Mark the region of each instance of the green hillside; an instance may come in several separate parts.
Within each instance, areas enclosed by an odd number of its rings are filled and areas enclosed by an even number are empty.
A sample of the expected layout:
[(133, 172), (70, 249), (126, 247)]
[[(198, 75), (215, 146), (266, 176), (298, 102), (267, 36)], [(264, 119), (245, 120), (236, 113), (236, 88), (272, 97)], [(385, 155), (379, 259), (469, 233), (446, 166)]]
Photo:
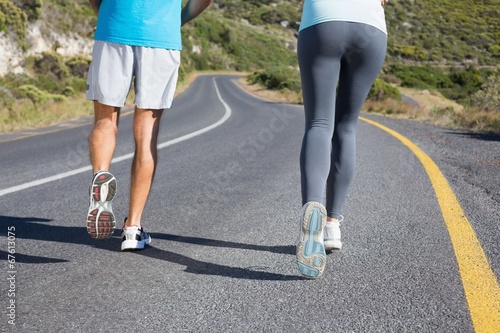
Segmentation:
[[(371, 95), (373, 99), (400, 98), (392, 86), (399, 85), (410, 88), (434, 90), (466, 106), (479, 106), (483, 109), (500, 109), (495, 91), (499, 81), (500, 37), (500, 0), (469, 0), (453, 1), (449, 0), (405, 1), (392, 0), (386, 6), (386, 12), (389, 40), (385, 67)], [(209, 9), (182, 29), (183, 47), (180, 76), (183, 81), (192, 71), (213, 70), (233, 70), (253, 73), (248, 79), (260, 83), (271, 89), (301, 92), (295, 51), (297, 30), (300, 23), (301, 0), (267, 0), (214, 0)], [(85, 84), (86, 69), (90, 59), (79, 57), (64, 58), (50, 50), (42, 55), (23, 59), (24, 74), (9, 74), (0, 79), (0, 125), (20, 116), (17, 109), (21, 107), (39, 111), (47, 102), (64, 101), (81, 98)], [(0, 0), (0, 29), (25, 50), (30, 49), (26, 38), (28, 25), (35, 23), (40, 24), (44, 33), (55, 32), (61, 35), (75, 33), (91, 41), (96, 20), (87, 0)]]
[(390, 55), (393, 61), (400, 59), (444, 63), (472, 63), (482, 65), (495, 65), (499, 63), (500, 57), (500, 0), (462, 0), (458, 1), (444, 0), (431, 0), (421, 1), (413, 0), (411, 1), (390, 1), (386, 7), (386, 16), (389, 33), (389, 45)]
[[(458, 64), (497, 65), (500, 59), (500, 2), (496, 0), (469, 0), (453, 1), (449, 0), (403, 1), (393, 0), (386, 5), (386, 15), (389, 37), (388, 62), (427, 62), (445, 64)], [(233, 38), (242, 38), (247, 41), (252, 41), (257, 33), (269, 34), (268, 40), (274, 40), (274, 34), (285, 36), (291, 39), (296, 32), (300, 21), (301, 0), (253, 0), (249, 1), (237, 0), (214, 0), (209, 10), (193, 23), (200, 28), (194, 33), (188, 28), (190, 38), (206, 37), (202, 28), (209, 27), (210, 33), (219, 33), (218, 37), (212, 35), (210, 41), (222, 47), (226, 52), (237, 57), (246, 55), (230, 48), (221, 34), (234, 34)], [(91, 39), (95, 18), (86, 0), (67, 1), (61, 0), (0, 0), (0, 31), (11, 33), (23, 44), (27, 23), (42, 20), (47, 29), (54, 30), (61, 33), (74, 32)], [(259, 66), (259, 61), (254, 65), (249, 63), (248, 67)], [(287, 21), (286, 27), (281, 27), (280, 23)], [(227, 31), (214, 31), (218, 29), (226, 29)]]
[[(474, 63), (484, 65), (497, 65), (500, 58), (500, 1), (494, 0), (474, 1), (470, 0), (454, 1), (449, 0), (405, 1), (394, 0), (388, 3), (385, 7), (389, 39), (388, 56), (388, 61), (402, 61), (469, 63)], [(231, 19), (245, 19), (254, 25), (277, 24), (285, 20), (290, 22), (289, 29), (296, 31), (300, 18), (301, 1), (248, 1), (222, 0), (217, 2), (222, 10), (224, 16)]]

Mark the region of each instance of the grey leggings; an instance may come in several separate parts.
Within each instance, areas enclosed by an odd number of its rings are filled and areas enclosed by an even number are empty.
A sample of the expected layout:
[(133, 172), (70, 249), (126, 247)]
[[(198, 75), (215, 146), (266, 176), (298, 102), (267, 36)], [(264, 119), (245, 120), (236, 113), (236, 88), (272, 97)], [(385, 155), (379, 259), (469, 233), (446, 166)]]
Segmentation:
[(326, 188), (326, 209), (329, 217), (339, 218), (353, 177), (356, 160), (356, 130), (358, 116), (373, 83), (381, 69), (385, 58), (387, 39), (386, 34), (376, 28), (366, 24), (340, 21), (332, 21), (315, 25), (300, 31), (298, 41), (298, 59), (300, 68), (305, 114), (305, 129), (300, 158), (302, 195), (302, 204), (312, 201), (323, 202)]

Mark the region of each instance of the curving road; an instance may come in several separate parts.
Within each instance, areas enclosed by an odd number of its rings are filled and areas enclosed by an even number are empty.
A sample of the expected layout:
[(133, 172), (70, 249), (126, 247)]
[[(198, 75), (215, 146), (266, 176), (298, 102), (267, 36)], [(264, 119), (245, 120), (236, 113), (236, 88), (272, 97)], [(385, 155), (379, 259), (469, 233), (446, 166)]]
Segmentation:
[[(86, 140), (90, 127), (89, 119), (44, 131), (22, 133), (24, 137), (0, 136), (0, 224), (2, 263), (0, 303), (3, 311), (0, 326), (8, 332), (438, 332), (494, 332), (500, 329), (498, 277), (500, 273), (499, 230), (500, 213), (500, 137), (440, 129), (429, 125), (364, 114), (359, 124), (357, 176), (344, 211), (343, 250), (330, 253), (324, 277), (313, 281), (301, 279), (295, 266), (294, 243), (297, 235), (300, 204), (298, 156), (303, 127), (303, 108), (259, 100), (240, 89), (230, 76), (200, 76), (162, 118), (160, 164), (142, 225), (153, 237), (151, 246), (140, 252), (120, 252), (119, 231), (108, 241), (95, 242), (86, 234), (85, 223), (90, 177)], [(121, 118), (117, 150), (111, 171), (118, 180), (118, 192), (113, 208), (119, 220), (125, 219), (132, 146), (130, 113)], [(439, 167), (459, 205), (437, 201), (448, 185), (431, 186), (436, 173), (429, 173), (415, 152), (380, 125), (384, 125), (416, 144)], [(457, 235), (454, 223), (471, 227), (472, 233), (457, 234), (458, 243), (450, 241)], [(471, 267), (468, 257), (475, 263), (484, 258), (487, 266)], [(451, 223), (442, 210), (452, 209)], [(453, 215), (460, 207), (464, 214)], [(477, 246), (469, 246), (471, 238)]]

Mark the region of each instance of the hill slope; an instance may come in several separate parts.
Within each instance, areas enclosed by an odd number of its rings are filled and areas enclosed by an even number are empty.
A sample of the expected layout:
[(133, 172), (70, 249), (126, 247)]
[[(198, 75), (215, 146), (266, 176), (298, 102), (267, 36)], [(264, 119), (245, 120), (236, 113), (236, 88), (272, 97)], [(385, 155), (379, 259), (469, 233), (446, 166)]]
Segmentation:
[[(460, 63), (482, 65), (496, 65), (500, 59), (500, 4), (498, 0), (486, 0), (478, 1), (468, 0), (454, 1), (450, 0), (404, 1), (393, 0), (386, 5), (386, 14), (389, 35), (388, 62), (428, 62), (446, 64), (455, 64)], [(255, 0), (251, 1), (237, 0), (215, 0), (207, 12), (185, 29), (185, 43), (189, 50), (189, 42), (203, 45), (198, 54), (211, 48), (236, 60), (232, 64), (228, 64), (226, 59), (211, 59), (210, 67), (242, 67), (258, 67), (262, 65), (262, 60), (254, 64), (254, 57), (227, 44), (238, 38), (248, 42), (263, 43), (262, 47), (269, 47), (269, 41), (277, 42), (273, 35), (280, 35), (280, 41), (293, 52), (294, 46), (294, 37), (300, 21), (301, 0)], [(55, 0), (0, 0), (0, 31), (4, 32), (1, 37), (4, 46), (7, 37), (12, 41), (11, 48), (16, 45), (29, 53), (34, 48), (40, 50), (40, 38), (44, 39), (47, 49), (57, 50), (61, 53), (74, 55), (76, 51), (68, 52), (64, 44), (76, 41), (81, 44), (91, 40), (95, 22), (95, 18), (86, 0), (67, 1)], [(0, 58), (6, 58), (8, 48), (4, 47)], [(197, 26), (196, 30), (190, 29), (193, 25)], [(269, 35), (266, 41), (264, 34)], [(218, 65), (214, 61), (223, 62)]]
[[(464, 0), (460, 1), (442, 0), (392, 0), (385, 7), (389, 37), (386, 63), (381, 78), (390, 83), (412, 88), (437, 90), (445, 96), (466, 105), (472, 101), (481, 108), (499, 110), (498, 97), (500, 46), (500, 12), (499, 0)], [(48, 118), (40, 115), (47, 106), (47, 101), (78, 104), (84, 94), (86, 72), (89, 64), (96, 18), (87, 0), (0, 0), (0, 130), (13, 129), (16, 122), (34, 115), (33, 126)], [(296, 53), (297, 31), (300, 24), (302, 2), (298, 0), (214, 0), (208, 10), (195, 20), (182, 28), (183, 44), (180, 79), (184, 80), (194, 70), (231, 70), (254, 72), (251, 79), (273, 89), (293, 91), (300, 96), (300, 81), (298, 77)], [(399, 99), (399, 94), (395, 88), (380, 80), (373, 85), (380, 88), (369, 96)], [(66, 111), (74, 107), (62, 107), (55, 119), (71, 117)], [(473, 96), (484, 87), (484, 95)], [(52, 114), (57, 105), (50, 105)]]

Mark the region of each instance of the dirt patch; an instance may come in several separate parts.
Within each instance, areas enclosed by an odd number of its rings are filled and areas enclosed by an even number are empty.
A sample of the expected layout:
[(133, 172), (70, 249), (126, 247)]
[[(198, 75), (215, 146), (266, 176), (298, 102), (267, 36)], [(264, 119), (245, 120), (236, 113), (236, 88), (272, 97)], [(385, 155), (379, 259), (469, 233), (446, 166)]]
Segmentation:
[(431, 111), (436, 108), (443, 109), (450, 107), (457, 111), (463, 111), (464, 107), (459, 104), (447, 99), (439, 93), (434, 91), (426, 90), (417, 90), (406, 88), (399, 87), (400, 92), (405, 95), (417, 102), (420, 108), (426, 111)]
[(240, 87), (249, 93), (257, 97), (268, 101), (289, 104), (302, 104), (302, 95), (289, 91), (284, 91), (284, 92), (266, 89), (261, 86), (257, 84), (250, 84), (247, 82), (245, 76), (236, 81)]

